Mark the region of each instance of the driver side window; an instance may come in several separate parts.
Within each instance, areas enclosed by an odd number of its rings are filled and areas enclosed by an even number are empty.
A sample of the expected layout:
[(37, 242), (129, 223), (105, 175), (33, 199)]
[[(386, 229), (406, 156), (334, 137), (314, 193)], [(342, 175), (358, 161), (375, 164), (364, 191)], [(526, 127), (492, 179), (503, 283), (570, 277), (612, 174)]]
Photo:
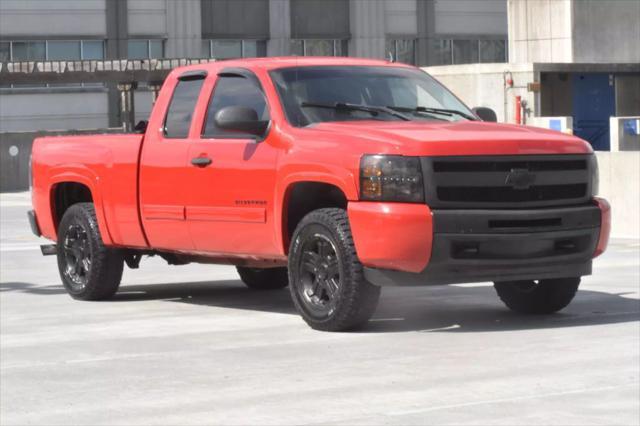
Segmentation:
[(240, 138), (245, 137), (241, 134), (218, 128), (215, 123), (214, 117), (217, 112), (223, 108), (231, 106), (241, 106), (250, 108), (256, 111), (258, 116), (261, 121), (269, 121), (269, 113), (264, 95), (256, 83), (248, 78), (238, 75), (226, 75), (219, 77), (214, 88), (214, 92), (208, 108), (203, 134), (203, 138), (229, 137)]

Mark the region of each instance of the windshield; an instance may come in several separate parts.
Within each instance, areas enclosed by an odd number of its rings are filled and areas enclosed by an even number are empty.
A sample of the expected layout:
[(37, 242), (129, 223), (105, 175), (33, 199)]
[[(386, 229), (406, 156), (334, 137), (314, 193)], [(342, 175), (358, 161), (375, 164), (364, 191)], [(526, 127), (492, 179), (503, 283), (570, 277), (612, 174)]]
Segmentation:
[(474, 115), (465, 105), (434, 79), (425, 73), (414, 69), (394, 67), (343, 66), (322, 66), (318, 67), (298, 67), (273, 70), (270, 74), (276, 87), (288, 120), (292, 125), (301, 127), (320, 122), (339, 121), (374, 120), (397, 121), (402, 119), (454, 121), (472, 119)]

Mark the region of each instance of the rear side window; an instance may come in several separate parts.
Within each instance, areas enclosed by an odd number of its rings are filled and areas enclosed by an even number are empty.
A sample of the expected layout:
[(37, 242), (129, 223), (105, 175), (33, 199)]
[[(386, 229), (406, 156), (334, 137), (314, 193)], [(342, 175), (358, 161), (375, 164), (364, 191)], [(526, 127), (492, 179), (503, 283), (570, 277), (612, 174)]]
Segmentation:
[(204, 79), (199, 77), (198, 79), (180, 80), (175, 89), (170, 103), (165, 121), (164, 133), (167, 138), (184, 138), (188, 137), (190, 127), (194, 110)]
[(213, 97), (209, 105), (203, 135), (204, 137), (211, 138), (226, 136), (243, 137), (237, 133), (221, 129), (215, 125), (214, 116), (221, 109), (230, 106), (242, 106), (251, 108), (257, 112), (259, 120), (264, 121), (269, 121), (269, 113), (265, 99), (261, 89), (256, 82), (246, 77), (233, 75), (231, 76), (220, 76), (214, 89)]

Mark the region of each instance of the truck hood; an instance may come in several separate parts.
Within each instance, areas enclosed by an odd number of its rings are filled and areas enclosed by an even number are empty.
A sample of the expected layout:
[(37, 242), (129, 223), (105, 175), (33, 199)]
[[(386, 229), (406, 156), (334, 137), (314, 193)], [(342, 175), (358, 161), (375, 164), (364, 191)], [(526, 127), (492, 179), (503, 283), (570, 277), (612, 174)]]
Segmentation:
[(481, 155), (485, 154), (502, 155), (529, 154), (569, 154), (592, 153), (591, 145), (575, 136), (540, 128), (506, 124), (468, 121), (452, 122), (429, 122), (423, 121), (401, 122), (368, 121), (334, 122), (319, 123), (311, 127), (320, 134), (351, 140), (365, 144), (369, 150), (375, 149), (379, 153), (394, 153), (409, 155)]

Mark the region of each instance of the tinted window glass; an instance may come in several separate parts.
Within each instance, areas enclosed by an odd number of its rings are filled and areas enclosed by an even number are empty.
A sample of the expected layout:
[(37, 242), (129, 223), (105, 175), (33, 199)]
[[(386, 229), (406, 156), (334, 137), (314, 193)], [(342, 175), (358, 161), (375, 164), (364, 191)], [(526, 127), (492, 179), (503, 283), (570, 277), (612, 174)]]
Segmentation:
[(196, 102), (204, 80), (202, 79), (188, 80), (180, 81), (176, 87), (168, 110), (165, 122), (165, 134), (167, 138), (184, 138), (188, 137), (189, 130)]
[(80, 41), (48, 41), (48, 60), (77, 60), (81, 59)]
[(149, 58), (148, 44), (148, 40), (128, 40), (128, 59), (145, 59)]
[(13, 42), (13, 61), (40, 61), (45, 60), (46, 49), (44, 41), (39, 41), (35, 42)]
[[(362, 111), (330, 108), (337, 103), (348, 103), (364, 106), (412, 109), (419, 107), (457, 110), (467, 115), (472, 115), (471, 111), (445, 88), (426, 73), (412, 69), (400, 67), (374, 67), (354, 66), (328, 67), (303, 67), (279, 69), (270, 73), (275, 84), (288, 119), (290, 123), (296, 126), (306, 126), (313, 123), (335, 121), (378, 120), (398, 120), (399, 118), (389, 114), (373, 114)], [(439, 115), (406, 112), (412, 120), (442, 120), (455, 121), (463, 118), (458, 114)]]
[(478, 40), (453, 40), (453, 64), (463, 64), (474, 63), (478, 62)]
[(209, 105), (203, 137), (213, 137), (232, 134), (238, 137), (244, 137), (236, 132), (231, 132), (217, 128), (214, 121), (214, 116), (216, 112), (225, 107), (232, 106), (242, 106), (252, 108), (257, 112), (259, 119), (264, 121), (269, 120), (269, 113), (263, 93), (256, 83), (250, 79), (239, 76), (227, 76), (219, 78), (214, 89), (213, 97)]
[(83, 59), (88, 60), (99, 60), (104, 59), (104, 44), (101, 40), (99, 41), (83, 41)]

